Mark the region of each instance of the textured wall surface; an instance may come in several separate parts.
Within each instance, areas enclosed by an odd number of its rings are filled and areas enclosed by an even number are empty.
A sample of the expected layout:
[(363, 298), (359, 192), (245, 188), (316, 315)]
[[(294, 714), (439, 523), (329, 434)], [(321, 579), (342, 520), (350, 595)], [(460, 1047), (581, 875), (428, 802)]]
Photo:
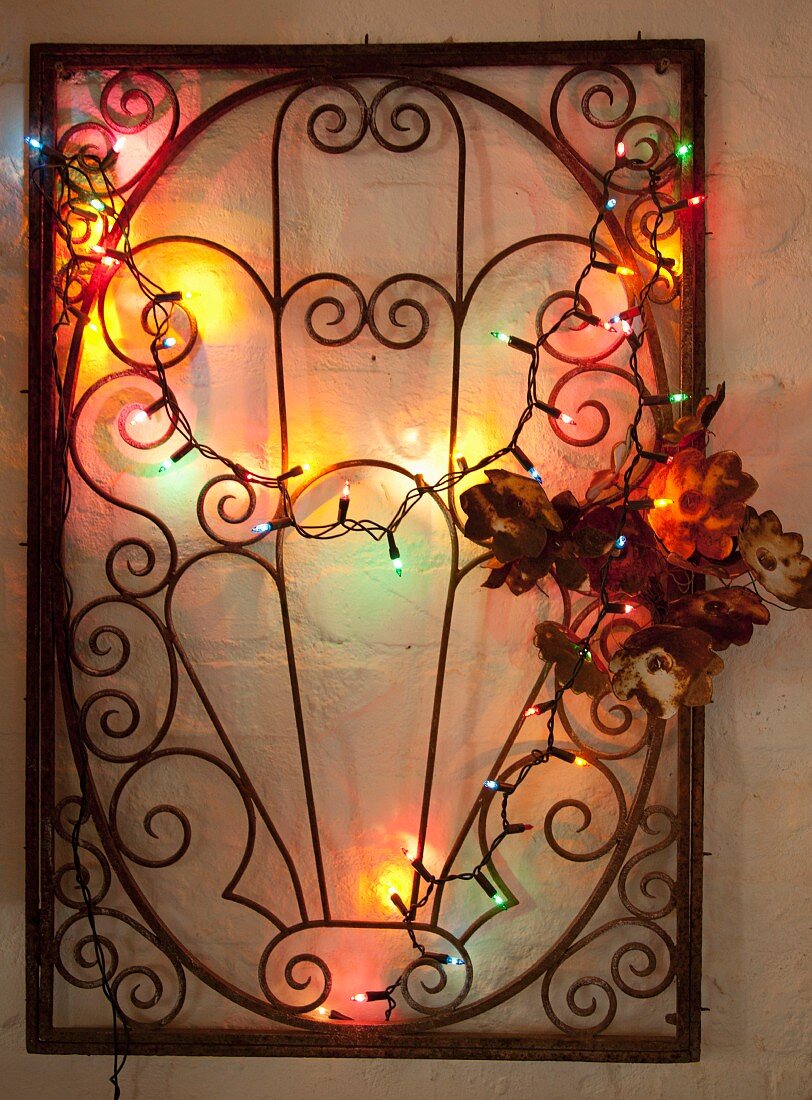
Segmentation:
[[(28, 42), (41, 40), (333, 42), (423, 40), (547, 39), (593, 37), (706, 37), (708, 46), (708, 268), (708, 383), (727, 379), (730, 394), (716, 429), (724, 443), (740, 450), (761, 484), (755, 504), (776, 509), (788, 527), (812, 533), (809, 475), (808, 316), (802, 290), (808, 277), (808, 122), (796, 111), (812, 84), (802, 31), (805, 5), (685, 4), (678, 11), (636, 3), (612, 9), (591, 2), (576, 9), (519, 2), (497, 17), (481, 0), (436, 9), (419, 2), (406, 22), (395, 4), (279, 3), (259, 12), (249, 3), (232, 2), (227, 29), (218, 6), (180, 1), (167, 8), (152, 3), (119, 11), (88, 2), (75, 12), (44, 3), (9, 11), (0, 69), (2, 197), (0, 201), (0, 353), (4, 416), (0, 430), (7, 503), (2, 533), (4, 714), (0, 734), (2, 795), (8, 810), (3, 845), (0, 933), (4, 968), (0, 1065), (11, 1096), (105, 1096), (106, 1059), (37, 1058), (24, 1054), (22, 801), (24, 574), (25, 473), (21, 387), (25, 385), (25, 253), (22, 182)], [(809, 991), (804, 978), (808, 948), (808, 785), (804, 783), (809, 727), (802, 679), (809, 636), (808, 619), (779, 614), (745, 651), (731, 654), (708, 715), (706, 799), (706, 860), (704, 1058), (698, 1066), (662, 1067), (471, 1063), (133, 1059), (127, 1069), (125, 1095), (135, 1097), (305, 1096), (440, 1097), (456, 1084), (473, 1096), (618, 1097), (633, 1092), (653, 1098), (696, 1096), (801, 1098), (809, 1095)]]

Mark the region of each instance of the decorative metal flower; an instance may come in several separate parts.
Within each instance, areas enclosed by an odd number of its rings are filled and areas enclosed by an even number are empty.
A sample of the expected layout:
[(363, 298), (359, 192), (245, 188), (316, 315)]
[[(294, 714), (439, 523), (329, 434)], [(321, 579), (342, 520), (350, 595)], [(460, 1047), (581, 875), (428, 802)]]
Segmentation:
[(721, 560), (729, 556), (734, 547), (734, 541), (744, 516), (745, 502), (759, 488), (755, 479), (743, 471), (739, 456), (732, 451), (723, 451), (706, 458), (696, 449), (688, 448), (675, 455), (669, 465), (658, 470), (648, 486), (649, 496), (674, 502), (662, 508), (653, 509), (648, 518), (652, 528), (669, 550), (688, 559), (695, 551), (712, 560)]
[(541, 579), (553, 572), (561, 585), (574, 590), (580, 589), (587, 580), (587, 568), (579, 559), (579, 548), (572, 536), (573, 530), (581, 515), (580, 505), (574, 495), (568, 490), (556, 495), (550, 503), (563, 524), (560, 532), (548, 531), (544, 548), (538, 557), (522, 557), (506, 564), (496, 558), (485, 564), (492, 571), (482, 587), (497, 589), (505, 583), (514, 595), (520, 595), (530, 590)]
[(769, 611), (757, 594), (747, 587), (737, 586), (694, 593), (676, 600), (668, 607), (667, 622), (674, 625), (697, 628), (707, 633), (711, 638), (711, 645), (717, 651), (725, 650), (732, 644), (741, 646), (749, 642), (752, 636), (754, 624), (765, 625), (771, 620)]
[[(614, 600), (624, 595), (636, 596), (648, 589), (653, 580), (659, 581), (664, 588), (666, 569), (665, 562), (650, 528), (637, 512), (628, 512), (621, 532), (626, 538), (625, 546), (611, 559), (607, 576), (607, 595)], [(606, 552), (612, 549), (617, 534), (620, 514), (619, 509), (603, 505), (590, 510), (581, 522), (575, 532), (589, 575), (590, 587), (595, 592), (599, 591)]]
[[(560, 624), (553, 621), (546, 621), (536, 625), (534, 643), (539, 649), (544, 660), (553, 662), (555, 666), (555, 677), (557, 685), (569, 681), (579, 659), (581, 643), (579, 639), (570, 633)], [(599, 700), (609, 692), (609, 679), (606, 672), (595, 664), (591, 657), (584, 661), (571, 687), (575, 693), (586, 692), (592, 699)]]
[(493, 553), (502, 562), (511, 562), (523, 557), (537, 557), (545, 548), (549, 531), (563, 531), (563, 523), (542, 487), (533, 479), (497, 469), (485, 471), (490, 482), (474, 486), (460, 495), (460, 503), (468, 518), (465, 527), (465, 536), (477, 541), (492, 540)]
[(666, 718), (673, 716), (680, 705), (701, 706), (712, 701), (712, 677), (723, 670), (724, 663), (712, 650), (710, 636), (702, 630), (672, 625), (659, 625), (646, 628), (632, 635), (612, 658), (609, 667), (613, 674), (612, 690), (621, 701), (635, 696), (643, 708), (655, 717)]
[(771, 593), (792, 606), (803, 608), (812, 608), (812, 560), (802, 553), (804, 544), (802, 536), (795, 532), (784, 532), (780, 521), (774, 512), (769, 510), (759, 515), (753, 508), (747, 506), (739, 534), (739, 548), (746, 563), (759, 582)]

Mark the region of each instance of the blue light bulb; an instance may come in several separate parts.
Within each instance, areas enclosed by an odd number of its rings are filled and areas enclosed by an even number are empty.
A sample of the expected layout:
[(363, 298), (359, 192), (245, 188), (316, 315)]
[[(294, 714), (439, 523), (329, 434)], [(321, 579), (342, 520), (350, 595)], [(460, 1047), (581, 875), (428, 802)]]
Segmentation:
[(627, 537), (622, 534), (617, 537), (615, 543), (616, 548), (621, 549), (625, 547), (627, 543)]
[(610, 210), (614, 209), (617, 204), (617, 198), (609, 198), (605, 204), (605, 209)]
[(498, 790), (499, 786), (498, 782), (493, 779), (489, 779), (483, 782), (483, 786), (488, 789), (494, 790)]
[(32, 149), (41, 150), (43, 146), (42, 142), (34, 136), (27, 136), (24, 140), (27, 145)]
[(261, 534), (270, 532), (272, 529), (272, 522), (263, 522), (256, 525), (251, 528), (252, 533)]

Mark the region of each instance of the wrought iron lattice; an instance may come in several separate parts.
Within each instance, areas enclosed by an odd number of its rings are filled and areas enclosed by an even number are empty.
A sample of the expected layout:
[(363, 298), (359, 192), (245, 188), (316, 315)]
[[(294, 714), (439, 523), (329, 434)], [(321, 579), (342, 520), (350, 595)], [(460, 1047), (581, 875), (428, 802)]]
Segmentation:
[[(439, 886), (414, 928), (436, 950), (461, 957), (459, 974), (425, 958), (410, 964), (404, 925), (363, 902), (353, 917), (338, 863), (351, 854), (329, 839), (338, 810), (323, 768), (325, 748), (312, 729), (333, 720), (305, 699), (302, 595), (291, 582), (292, 536), (251, 534), (251, 523), (275, 508), (250, 485), (196, 463), (180, 494), (134, 496), (125, 462), (165, 453), (175, 425), (134, 430), (129, 415), (158, 396), (154, 373), (131, 332), (116, 270), (97, 264), (71, 292), (83, 312), (97, 311), (101, 337), (94, 345), (77, 329), (63, 350), (71, 481), (77, 505), (67, 532), (65, 561), (78, 598), (68, 641), (75, 672), (76, 714), (58, 698), (71, 687), (59, 662), (59, 604), (54, 533), (61, 489), (50, 356), (53, 289), (62, 257), (41, 202), (32, 194), (30, 558), (28, 782), (29, 1048), (40, 1052), (106, 1051), (110, 1035), (81, 998), (98, 988), (66, 850), (79, 799), (67, 745), (90, 754), (92, 819), (83, 833), (83, 848), (116, 996), (131, 1023), (133, 1052), (685, 1061), (698, 1058), (701, 889), (702, 713), (682, 713), (674, 726), (615, 704), (566, 709), (560, 723), (605, 785), (592, 801), (553, 777), (539, 845), (561, 874), (596, 868), (573, 913), (562, 907), (553, 930), (526, 922), (511, 942), (505, 923), (535, 910), (504, 846), (488, 865), (509, 911)], [(520, 259), (523, 284), (535, 284), (537, 332), (567, 298), (571, 282), (545, 283), (524, 257), (539, 246), (581, 250), (589, 243), (577, 231), (525, 232), (470, 266), (472, 176), (486, 195), (480, 130), (488, 118), (562, 169), (586, 210), (597, 207), (606, 158), (621, 137), (653, 165), (690, 133), (696, 179), (702, 176), (703, 51), (700, 42), (317, 48), (33, 47), (31, 119), (52, 145), (108, 152), (119, 134), (141, 136), (140, 161), (116, 187), (123, 209), (114, 222), (100, 214), (108, 244), (129, 223), (137, 256), (189, 248), (227, 266), (254, 296), (245, 324), (270, 316), (267, 360), (232, 384), (248, 413), (257, 377), (270, 377), (279, 431), (259, 455), (271, 470), (299, 460), (289, 441), (291, 377), (314, 349), (321, 377), (344, 366), (343, 354), (362, 339), (393, 355), (440, 344), (450, 359), (447, 464), (472, 440), (463, 394), (471, 317), (499, 266)], [(445, 279), (415, 267), (378, 276), (337, 266), (291, 272), (285, 252), (293, 226), (300, 243), (310, 229), (285, 211), (286, 173), (307, 146), (335, 163), (395, 153), (398, 164), (451, 149), (441, 186), (451, 188), (452, 259)], [(513, 775), (527, 759), (522, 714), (551, 672), (546, 664), (527, 682), (497, 740), (465, 756), (465, 731), (448, 747), (444, 723), (459, 593), (490, 554), (463, 537), (456, 490), (428, 494), (449, 552), (413, 836), (446, 873), (472, 864), (487, 851), (497, 804), (481, 787), (482, 774)], [(282, 666), (289, 681), (292, 739), (273, 739), (272, 777), (297, 791), (276, 804), (268, 774), (256, 775), (238, 735), (239, 700), (227, 720), (203, 670), (221, 659), (214, 628), (230, 607), (209, 574), (211, 627), (191, 641), (175, 604), (195, 569), (224, 562), (258, 569), (277, 593)], [(218, 207), (223, 239), (177, 229), (177, 219), (148, 205), (208, 135), (259, 101), (269, 116), (268, 195), (254, 200), (271, 233), (267, 274), (228, 244), (228, 209)], [(679, 246), (682, 266), (665, 273), (648, 310), (645, 372), (657, 390), (673, 381), (694, 394), (704, 385), (702, 232), (675, 222), (661, 237)], [(577, 329), (545, 347), (550, 404), (590, 380), (580, 410), (590, 426), (577, 432), (551, 419), (547, 436), (575, 454), (591, 455), (612, 442), (611, 401), (597, 384), (627, 385), (622, 334), (584, 345)], [(614, 187), (617, 203), (597, 252), (647, 273), (653, 268), (644, 173), (631, 170)], [(206, 383), (208, 302), (178, 303), (177, 350), (164, 360), (185, 409)], [(318, 512), (322, 487), (355, 470), (396, 499), (421, 475), (398, 460), (353, 457), (321, 463), (293, 494), (294, 503)], [(244, 843), (225, 833), (227, 795), (209, 805), (205, 859), (184, 882), (186, 925), (159, 878), (199, 857), (192, 812), (211, 796), (193, 778), (198, 768), (214, 769), (244, 815)], [(385, 974), (405, 970), (400, 1009), (388, 1024), (349, 1005), (343, 959), (354, 952)], [(252, 957), (238, 937), (215, 963), (205, 945), (217, 939), (217, 917), (205, 917), (206, 893), (189, 892), (209, 868), (223, 873), (221, 899), (250, 916), (261, 948)], [(467, 808), (447, 837), (436, 823), (450, 768), (465, 772)], [(528, 72), (545, 74), (550, 99), (531, 110), (521, 81)], [(595, 609), (558, 591), (562, 621), (577, 628)], [(176, 519), (190, 492), (194, 494), (195, 534)], [(670, 115), (647, 110), (667, 79)], [(659, 439), (671, 413), (651, 409), (651, 439)], [(356, 1018), (329, 1022), (316, 1012), (328, 1005)], [(621, 1002), (648, 1009), (636, 1022), (624, 1019)], [(573, 118), (593, 136), (586, 145), (568, 130)], [(489, 75), (515, 79), (514, 99)], [(149, 318), (135, 313), (142, 344)], [(364, 819), (359, 844), (378, 822)], [(334, 720), (344, 744), (355, 735)], [(119, 433), (115, 448), (101, 424)]]

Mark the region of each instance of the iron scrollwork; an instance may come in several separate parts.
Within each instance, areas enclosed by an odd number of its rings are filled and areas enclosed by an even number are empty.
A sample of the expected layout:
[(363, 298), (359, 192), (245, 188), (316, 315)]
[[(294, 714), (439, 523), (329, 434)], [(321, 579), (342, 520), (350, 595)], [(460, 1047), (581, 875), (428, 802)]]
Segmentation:
[[(79, 344), (70, 347), (65, 375), (70, 473), (100, 505), (136, 526), (110, 544), (103, 567), (108, 587), (79, 602), (72, 621), (70, 655), (81, 686), (75, 725), (66, 707), (72, 749), (90, 760), (93, 839), (82, 843), (111, 986), (136, 1035), (182, 1026), (188, 974), (193, 974), (241, 1010), (276, 1027), (272, 1034), (310, 1036), (344, 1054), (340, 1030), (317, 1014), (335, 988), (335, 960), (319, 954), (317, 932), (397, 935), (403, 928), (389, 921), (338, 919), (329, 890), (322, 836), (327, 807), (316, 803), (289, 604), (288, 547), (283, 530), (270, 539), (249, 530), (259, 515), (275, 513), (276, 501), (228, 473), (210, 477), (194, 493), (198, 541), (178, 534), (171, 520), (142, 505), (126, 480), (106, 476), (98, 460), (97, 409), (110, 406), (124, 446), (144, 453), (165, 444), (175, 430), (171, 413), (135, 434), (129, 420), (158, 393), (151, 363), (134, 355), (111, 312), (120, 273), (91, 265), (74, 291), (84, 310), (97, 308), (105, 347), (120, 366), (87, 383)], [(426, 341), (441, 315), (452, 331), (450, 457), (455, 453), (464, 325), (491, 272), (513, 257), (564, 245), (587, 252), (589, 240), (567, 233), (524, 236), (469, 273), (464, 259), (468, 149), (465, 102), (512, 121), (560, 161), (594, 203), (602, 169), (566, 130), (564, 104), (578, 86), (580, 118), (600, 136), (596, 153), (605, 158), (620, 137), (634, 144), (648, 164), (674, 150), (680, 120), (639, 111), (633, 66), (589, 61), (570, 68), (555, 85), (549, 104), (550, 127), (458, 71), (409, 65), (290, 68), (249, 82), (193, 119), (185, 120), (170, 74), (127, 66), (107, 77), (99, 95), (99, 117), (73, 123), (59, 137), (59, 146), (106, 157), (118, 136), (155, 132), (149, 157), (117, 188), (124, 210), (117, 223), (102, 215), (108, 241), (130, 225), (169, 167), (232, 110), (266, 97), (276, 112), (271, 144), (272, 270), (270, 280), (225, 244), (201, 236), (179, 235), (143, 240), (134, 249), (144, 254), (168, 244), (210, 251), (251, 282), (269, 316), (275, 339), (278, 392), (286, 393), (285, 330), (301, 310), (300, 334), (327, 351), (350, 346), (366, 331), (387, 351), (406, 351)], [(572, 919), (516, 975), (494, 988), (478, 982), (475, 943), (495, 914), (490, 910), (451, 926), (451, 890), (440, 886), (414, 929), (432, 945), (460, 956), (457, 974), (430, 955), (410, 962), (402, 977), (403, 1013), (385, 1025), (366, 1024), (353, 1044), (429, 1044), (449, 1026), (487, 1014), (537, 982), (546, 1025), (563, 1037), (610, 1038), (621, 996), (653, 999), (685, 979), (675, 941), (674, 914), (683, 920), (687, 883), (660, 863), (646, 871), (643, 864), (684, 842), (687, 789), (681, 787), (673, 807), (648, 802), (666, 735), (665, 724), (606, 698), (592, 701), (588, 716), (560, 711), (561, 727), (592, 762), (593, 789), (542, 805), (544, 844), (561, 868), (594, 865), (596, 881)], [(350, 161), (355, 151), (374, 147), (381, 156), (425, 153), (442, 127), (450, 137), (456, 176), (454, 279), (448, 284), (420, 271), (394, 271), (367, 290), (352, 273), (333, 270), (283, 278), (285, 239), (280, 216), (285, 140), (306, 141), (315, 153)], [(227, 563), (260, 576), (278, 607), (297, 734), (294, 753), (302, 787), (301, 814), (312, 850), (312, 875), (302, 872), (280, 814), (268, 802), (204, 681), (178, 620), (178, 593), (210, 567)], [(197, 807), (150, 794), (150, 777), (170, 765), (206, 768), (241, 806), (241, 844), (222, 874), (222, 898), (245, 910), (267, 933), (256, 954), (253, 984), (222, 972), (185, 942), (144, 884), (141, 871), (156, 875), (189, 860), (198, 840)], [(454, 491), (430, 499), (446, 533), (450, 564), (428, 757), (433, 761), (440, 736), (440, 704), (451, 623), (461, 587), (486, 554), (467, 560)], [(56, 930), (52, 957), (57, 972), (74, 987), (96, 989), (81, 908), (70, 885), (70, 863), (53, 871), (53, 899), (68, 912)], [(626, 338), (607, 333), (599, 350), (581, 354), (555, 336), (544, 347), (551, 406), (568, 384), (589, 376), (626, 385), (634, 380), (615, 360)], [(612, 251), (628, 262), (650, 263), (650, 225), (642, 172), (630, 171), (617, 191), (622, 216), (606, 216)], [(486, 854), (496, 799), (478, 793), (443, 859), (443, 874), (459, 866), (466, 845)], [(606, 440), (614, 426), (605, 400), (594, 395), (577, 406), (587, 426), (578, 433), (551, 422), (560, 443), (584, 452)], [(181, 302), (178, 348), (166, 361), (171, 383), (187, 367), (200, 343), (196, 305)], [(607, 970), (572, 979), (561, 1007), (557, 1007), (557, 978), (617, 933), (629, 938), (612, 953)], [(185, 735), (179, 719), (179, 695), (189, 689), (215, 735), (206, 749)], [(271, 905), (252, 885), (256, 853), (267, 844), (274, 854), (280, 903)], [(508, 778), (527, 758), (517, 754), (520, 713), (498, 747), (493, 767)], [(651, 387), (666, 385), (666, 361), (654, 314), (647, 319)], [(511, 908), (520, 901), (506, 848), (488, 866)], [(571, 592), (555, 591), (565, 626), (583, 621), (594, 608), (573, 608)], [(69, 842), (72, 795), (52, 810), (57, 840)], [(535, 325), (568, 301), (564, 289), (541, 294)], [(410, 471), (382, 460), (354, 458), (340, 465), (377, 468), (410, 481)], [(656, 301), (665, 310), (685, 292), (683, 278), (674, 273)], [(167, 687), (147, 705), (139, 692), (143, 675), (162, 677)], [(429, 761), (423, 788), (421, 843), (425, 838), (434, 775)], [(122, 963), (137, 941), (159, 958), (158, 963)], [(626, 914), (597, 924), (614, 887)], [(146, 645), (155, 656), (148, 673), (138, 673), (136, 657)], [(666, 425), (661, 409), (654, 409), (649, 429), (656, 438)], [(135, 330), (152, 334), (147, 312), (131, 319)], [(308, 478), (298, 494), (315, 488), (332, 468)], [(676, 1044), (672, 1034), (661, 1043), (667, 1057)], [(551, 672), (545, 665), (530, 696)], [(128, 902), (112, 900), (121, 885)]]

